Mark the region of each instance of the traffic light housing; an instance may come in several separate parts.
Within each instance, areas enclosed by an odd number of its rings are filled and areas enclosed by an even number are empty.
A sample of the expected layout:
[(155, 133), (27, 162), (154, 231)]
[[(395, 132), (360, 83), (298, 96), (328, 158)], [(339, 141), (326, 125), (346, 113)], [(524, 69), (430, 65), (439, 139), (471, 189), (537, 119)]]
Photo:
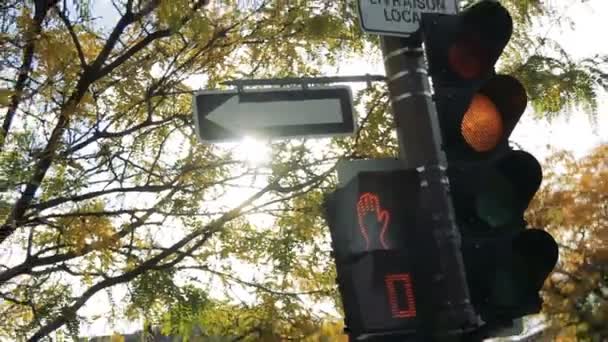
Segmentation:
[(325, 216), (331, 232), (333, 253), (336, 265), (338, 287), (340, 292), (345, 313), (345, 324), (353, 340), (363, 340), (367, 338), (410, 335), (416, 332), (419, 322), (417, 303), (417, 298), (421, 289), (417, 288), (413, 268), (412, 246), (415, 242), (412, 237), (416, 223), (418, 207), (419, 179), (415, 170), (400, 170), (380, 172), (361, 172), (347, 184), (328, 195), (325, 201)]
[(508, 138), (522, 115), (527, 103), (527, 98), (525, 90), (519, 81), (509, 75), (496, 75), (494, 65), (507, 44), (512, 32), (512, 20), (506, 9), (496, 2), (484, 1), (457, 15), (423, 14), (422, 31), (429, 68), (429, 73), (433, 81), (434, 98), (441, 127), (444, 149), (449, 160), (482, 160), (508, 147)]
[(499, 158), (489, 162), (452, 167), (449, 171), (452, 198), (454, 202), (456, 218), (463, 240), (463, 255), (471, 297), (475, 308), (485, 322), (509, 322), (514, 319), (540, 311), (542, 303), (538, 293), (557, 260), (558, 252), (556, 243), (548, 233), (539, 229), (527, 229), (524, 217), (524, 213), (541, 182), (542, 175), (540, 166), (533, 156), (523, 151), (508, 151)]
[(549, 234), (539, 229), (527, 229), (524, 213), (542, 181), (542, 170), (537, 160), (528, 152), (511, 150), (508, 139), (526, 109), (527, 97), (524, 86), (512, 76), (495, 74), (495, 65), (512, 35), (512, 20), (507, 10), (496, 1), (481, 1), (457, 15), (423, 14), (421, 33), (428, 62), (442, 139), (442, 147), (447, 157), (450, 188), (457, 223), (462, 236), (462, 250), (471, 298), (476, 311), (489, 328), (507, 325), (514, 319), (539, 311), (542, 303), (538, 292), (557, 261), (558, 253), (557, 244)]

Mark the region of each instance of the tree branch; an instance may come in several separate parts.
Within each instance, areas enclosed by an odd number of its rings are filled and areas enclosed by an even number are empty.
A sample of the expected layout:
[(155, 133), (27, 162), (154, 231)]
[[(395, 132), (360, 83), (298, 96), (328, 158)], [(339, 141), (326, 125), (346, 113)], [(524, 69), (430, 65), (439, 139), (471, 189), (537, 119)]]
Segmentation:
[[(28, 274), (36, 267), (62, 262), (85, 255), (97, 248), (96, 242), (85, 246), (78, 254), (74, 251), (69, 251), (65, 253), (44, 257), (40, 256), (50, 249), (46, 248), (25, 259), (21, 264), (7, 269), (0, 273), (0, 285), (17, 276), (24, 274)], [(176, 190), (173, 190), (163, 198), (157, 202), (155, 206), (146, 211), (146, 213), (136, 221), (128, 225), (122, 230), (116, 233), (112, 237), (112, 239), (120, 239), (127, 235), (139, 227), (143, 226), (146, 222), (154, 213), (154, 209), (163, 205), (175, 194)]]
[(56, 4), (59, 0), (35, 0), (35, 10), (32, 29), (25, 33), (26, 39), (26, 45), (23, 50), (23, 61), (20, 67), (12, 98), (5, 116), (3, 122), (2, 128), (0, 130), (0, 153), (3, 149), (5, 140), (9, 133), (12, 122), (22, 98), (22, 95), (31, 71), (36, 41), (42, 29), (42, 24), (50, 8)]
[[(56, 124), (36, 166), (35, 164), (33, 175), (2, 226), (0, 226), (0, 244), (17, 229), (18, 226), (22, 223), (24, 215), (35, 195), (52, 163), (61, 138), (65, 129), (68, 125), (70, 117), (86, 92), (90, 84), (104, 75), (104, 72), (100, 72), (102, 66), (110, 54), (126, 27), (149, 13), (158, 6), (160, 0), (151, 0), (141, 11), (135, 14), (128, 12), (121, 17), (101, 51), (93, 63), (84, 72), (77, 83), (74, 91), (62, 107)], [(126, 54), (135, 53), (144, 47), (140, 42), (134, 47), (128, 50)], [(155, 39), (143, 39), (148, 44)], [(106, 67), (105, 72), (112, 71)], [(114, 67), (118, 66), (114, 63), (110, 63)]]
[(72, 317), (76, 314), (77, 310), (81, 308), (93, 295), (99, 291), (117, 284), (131, 281), (144, 272), (152, 269), (165, 259), (195, 239), (202, 236), (202, 239), (196, 244), (198, 245), (207, 241), (214, 233), (219, 231), (228, 222), (239, 216), (241, 211), (268, 192), (273, 184), (269, 184), (269, 186), (259, 191), (225, 214), (202, 229), (197, 230), (189, 234), (166, 250), (151, 258), (132, 270), (121, 275), (105, 279), (97, 283), (88, 289), (69, 306), (64, 308), (59, 315), (36, 331), (28, 341), (38, 341), (63, 325)]
[(31, 208), (41, 211), (68, 202), (78, 202), (97, 197), (113, 193), (146, 192), (158, 192), (178, 188), (174, 183), (167, 183), (169, 184), (155, 185), (150, 185), (127, 187), (121, 187), (91, 192), (70, 197), (58, 197), (48, 201), (39, 203), (35, 205), (31, 206)]
[(82, 47), (79, 40), (69, 19), (64, 12), (57, 8), (55, 8), (56, 12), (66, 27), (71, 38), (73, 42), (79, 58), (81, 66), (84, 72), (88, 66), (83, 51)]
[(333, 290), (324, 289), (307, 291), (297, 292), (286, 292), (275, 290), (257, 283), (247, 281), (226, 273), (212, 269), (207, 266), (184, 266), (180, 267), (176, 267), (176, 269), (181, 270), (186, 270), (190, 269), (199, 270), (211, 273), (217, 275), (221, 277), (227, 278), (239, 284), (255, 288), (274, 295), (284, 296), (295, 297), (303, 295), (308, 295), (329, 293)]

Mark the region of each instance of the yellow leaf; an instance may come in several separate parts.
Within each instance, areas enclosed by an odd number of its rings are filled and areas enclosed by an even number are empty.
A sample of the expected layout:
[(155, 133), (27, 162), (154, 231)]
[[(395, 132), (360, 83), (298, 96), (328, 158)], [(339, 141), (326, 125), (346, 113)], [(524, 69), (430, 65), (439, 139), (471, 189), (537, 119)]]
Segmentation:
[(11, 98), (14, 92), (12, 90), (4, 88), (0, 88), (0, 106), (7, 106), (10, 104), (11, 100)]
[(125, 340), (124, 336), (118, 333), (113, 333), (113, 335), (111, 337), (111, 342), (124, 342)]
[[(118, 242), (114, 237), (115, 230), (110, 219), (104, 216), (94, 215), (84, 215), (65, 217), (58, 220), (58, 222), (63, 228), (63, 238), (65, 242), (79, 252), (87, 245), (91, 245), (95, 249), (103, 249), (103, 248), (116, 245)], [(84, 206), (78, 211), (81, 213), (94, 213), (103, 211), (103, 203), (98, 202)]]
[(177, 0), (162, 0), (158, 10), (158, 18), (160, 22), (164, 25), (168, 26), (172, 30), (178, 29), (182, 18), (182, 14), (186, 12), (189, 4), (185, 1), (181, 0), (175, 1)]
[(589, 173), (586, 173), (582, 175), (580, 180), (580, 184), (582, 188), (581, 190), (589, 189), (594, 187), (595, 183), (594, 177), (593, 175)]
[(31, 10), (26, 6), (24, 6), (20, 15), (18, 16), (16, 21), (17, 25), (21, 32), (28, 33), (29, 33), (33, 26), (34, 22), (34, 21), (31, 14)]

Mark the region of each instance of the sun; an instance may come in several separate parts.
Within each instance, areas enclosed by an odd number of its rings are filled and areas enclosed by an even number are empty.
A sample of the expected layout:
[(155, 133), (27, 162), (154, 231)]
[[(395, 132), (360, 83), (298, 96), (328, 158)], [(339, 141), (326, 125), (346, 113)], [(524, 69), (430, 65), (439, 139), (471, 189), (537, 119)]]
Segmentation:
[(241, 142), (236, 147), (235, 152), (238, 159), (248, 162), (251, 166), (261, 166), (268, 163), (270, 160), (271, 152), (270, 147), (268, 141), (266, 141), (248, 136), (243, 138)]

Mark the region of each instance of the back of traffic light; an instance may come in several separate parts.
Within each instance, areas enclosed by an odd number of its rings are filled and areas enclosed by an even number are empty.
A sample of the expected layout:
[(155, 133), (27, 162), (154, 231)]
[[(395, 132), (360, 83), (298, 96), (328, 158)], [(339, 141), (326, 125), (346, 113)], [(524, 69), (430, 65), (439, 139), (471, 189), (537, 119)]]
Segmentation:
[(543, 179), (539, 162), (527, 152), (511, 150), (508, 139), (526, 108), (527, 96), (524, 88), (518, 80), (508, 75), (497, 75), (494, 66), (508, 42), (512, 32), (512, 20), (507, 10), (497, 2), (483, 1), (456, 15), (423, 14), (422, 33), (429, 66), (429, 73), (433, 82), (434, 98), (442, 134), (443, 148), (449, 163), (448, 171), (456, 218), (463, 240), (463, 254), (470, 293), (475, 309), (488, 326), (499, 326), (519, 317), (539, 311), (542, 303), (538, 293), (543, 283), (557, 261), (557, 245), (551, 236), (542, 230), (525, 228), (524, 212)]

